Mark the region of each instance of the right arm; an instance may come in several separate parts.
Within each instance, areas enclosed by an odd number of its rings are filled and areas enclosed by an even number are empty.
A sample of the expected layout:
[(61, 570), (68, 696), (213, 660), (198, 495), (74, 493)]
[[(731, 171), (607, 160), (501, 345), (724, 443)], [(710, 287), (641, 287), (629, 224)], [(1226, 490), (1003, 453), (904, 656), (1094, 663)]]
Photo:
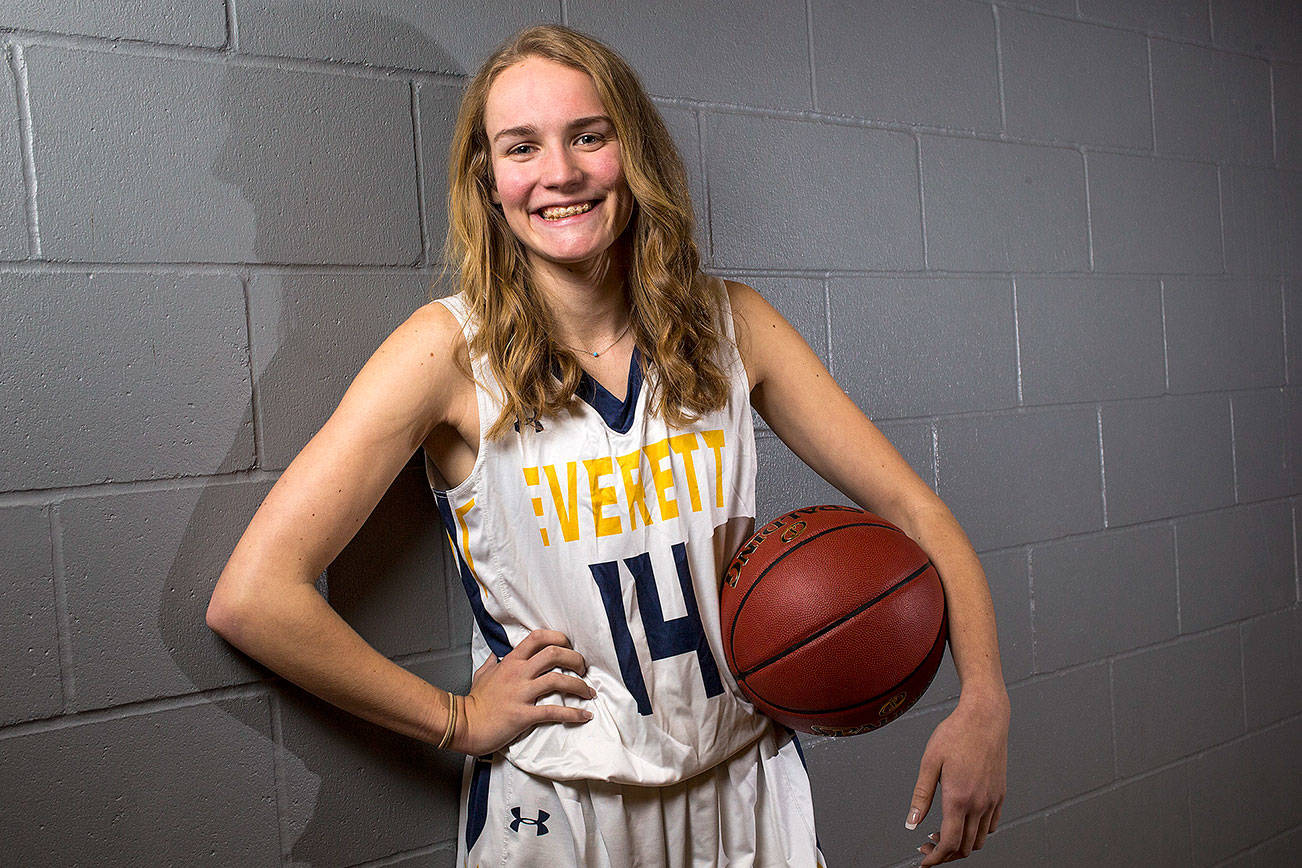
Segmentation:
[[(443, 306), (432, 302), (418, 310), (383, 342), (353, 381), (335, 412), (282, 473), (246, 529), (218, 580), (207, 610), (206, 624), (233, 645), (307, 691), (369, 721), (422, 740), (438, 744), (444, 734), (451, 696), (375, 651), (329, 605), (315, 589), (315, 580), (354, 536), (408, 460), (435, 429), (455, 424), (457, 381), (464, 379), (454, 357), (465, 348), (457, 322)], [(499, 662), (490, 659), (478, 673), (450, 747), (469, 753), (488, 753), (504, 745), (530, 726), (548, 720), (580, 721), (580, 709), (533, 705), (539, 695), (558, 689), (587, 697), (589, 688), (579, 679), (549, 671), (558, 665), (583, 674), (587, 666), (561, 633), (537, 630)]]

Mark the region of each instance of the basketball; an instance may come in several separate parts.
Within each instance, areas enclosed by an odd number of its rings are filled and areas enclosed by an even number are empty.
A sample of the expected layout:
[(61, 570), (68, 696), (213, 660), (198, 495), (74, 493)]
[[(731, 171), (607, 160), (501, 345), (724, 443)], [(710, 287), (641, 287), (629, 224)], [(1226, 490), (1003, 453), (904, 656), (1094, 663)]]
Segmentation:
[(898, 527), (870, 512), (853, 507), (826, 505), (796, 509), (766, 524), (739, 549), (725, 575), (720, 599), (725, 659), (741, 690), (759, 711), (796, 730), (828, 736), (847, 736), (875, 730), (901, 715), (921, 697), (939, 669), (948, 633), (943, 589), (938, 574), (923, 550)]

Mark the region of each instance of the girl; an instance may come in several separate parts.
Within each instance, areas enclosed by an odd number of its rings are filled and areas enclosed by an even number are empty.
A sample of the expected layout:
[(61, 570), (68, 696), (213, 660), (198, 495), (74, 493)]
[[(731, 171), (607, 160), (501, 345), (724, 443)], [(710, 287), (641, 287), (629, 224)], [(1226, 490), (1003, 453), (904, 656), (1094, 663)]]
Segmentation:
[[(700, 272), (684, 169), (663, 122), (628, 65), (602, 44), (564, 26), (537, 26), (514, 35), (488, 58), (465, 91), (450, 150), (448, 264), (458, 269), (459, 293), (423, 306), (390, 336), (363, 368), (328, 422), (287, 468), (243, 535), (214, 591), (208, 622), (232, 643), (306, 689), (371, 721), (467, 755), (461, 795), (458, 865), (820, 865), (808, 779), (794, 733), (753, 711), (723, 665), (717, 590), (727, 562), (753, 528), (755, 460), (751, 405), (802, 460), (861, 505), (891, 520), (922, 545), (942, 576), (962, 693), (957, 709), (938, 726), (927, 747), (906, 822), (912, 829), (927, 812), (943, 769), (943, 824), (922, 849), (926, 866), (969, 855), (996, 826), (1003, 797), (1008, 715), (989, 593), (973, 549), (947, 509), (840, 389), (796, 331), (750, 287)], [(473, 687), (464, 698), (442, 691), (382, 657), (337, 617), (312, 586), (315, 578), (346, 545), (415, 450), (420, 447), (472, 612)]]

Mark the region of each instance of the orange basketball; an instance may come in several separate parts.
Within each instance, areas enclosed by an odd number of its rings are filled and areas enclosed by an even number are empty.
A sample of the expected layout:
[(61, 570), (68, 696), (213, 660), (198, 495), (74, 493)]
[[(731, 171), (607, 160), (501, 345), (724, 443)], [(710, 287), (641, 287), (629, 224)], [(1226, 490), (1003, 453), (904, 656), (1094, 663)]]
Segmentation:
[(937, 672), (948, 635), (943, 589), (937, 572), (922, 549), (900, 529), (875, 514), (853, 507), (826, 505), (797, 509), (766, 524), (740, 548), (726, 573), (720, 600), (726, 662), (742, 690), (759, 711), (796, 730), (830, 736), (852, 735), (876, 729), (901, 715), (921, 697)]

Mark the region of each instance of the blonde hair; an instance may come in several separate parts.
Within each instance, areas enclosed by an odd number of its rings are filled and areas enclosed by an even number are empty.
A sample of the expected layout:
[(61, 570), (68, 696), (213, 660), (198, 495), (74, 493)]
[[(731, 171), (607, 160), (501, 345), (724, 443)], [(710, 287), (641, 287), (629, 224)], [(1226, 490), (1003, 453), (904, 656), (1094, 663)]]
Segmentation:
[(443, 268), (458, 267), (458, 291), (464, 295), (477, 328), (468, 348), (473, 356), (484, 355), (501, 387), (505, 406), (487, 433), (490, 439), (502, 435), (516, 423), (556, 414), (573, 402), (583, 372), (572, 350), (554, 340), (550, 312), (532, 284), (525, 249), (489, 196), (495, 185), (485, 118), (486, 97), (495, 79), (505, 69), (529, 57), (543, 57), (589, 74), (612, 122), (621, 150), (623, 173), (635, 201), (625, 234), (632, 248), (627, 278), (633, 332), (644, 368), (654, 368), (647, 405), (673, 425), (685, 425), (699, 414), (722, 407), (729, 397), (727, 379), (718, 362), (718, 348), (724, 339), (720, 291), (700, 269), (700, 258), (693, 236), (693, 213), (683, 162), (663, 121), (631, 67), (612, 50), (591, 37), (562, 25), (537, 25), (518, 31), (489, 56), (469, 83), (460, 106), (449, 154), (448, 228)]

